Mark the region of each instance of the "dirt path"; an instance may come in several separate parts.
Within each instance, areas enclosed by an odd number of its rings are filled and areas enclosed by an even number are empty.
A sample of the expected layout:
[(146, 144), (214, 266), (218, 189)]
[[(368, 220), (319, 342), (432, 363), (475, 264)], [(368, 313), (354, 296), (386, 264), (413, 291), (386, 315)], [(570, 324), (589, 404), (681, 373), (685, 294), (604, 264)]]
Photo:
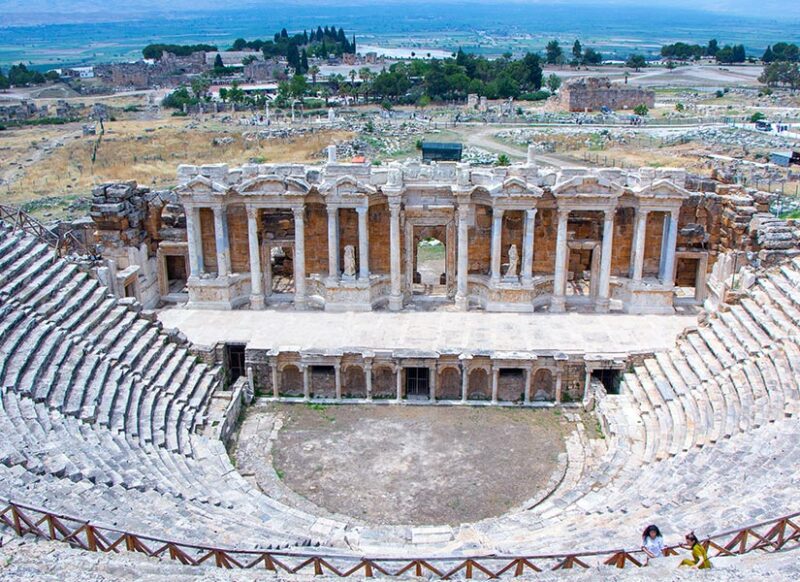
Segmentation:
[[(484, 127), (469, 126), (465, 127), (457, 127), (451, 131), (458, 134), (464, 139), (466, 144), (494, 153), (505, 154), (514, 162), (524, 160), (527, 155), (525, 148), (504, 143), (496, 139), (494, 135), (507, 127), (496, 125), (488, 125)], [(536, 159), (538, 163), (560, 168), (586, 164), (583, 162), (562, 154), (537, 154)]]

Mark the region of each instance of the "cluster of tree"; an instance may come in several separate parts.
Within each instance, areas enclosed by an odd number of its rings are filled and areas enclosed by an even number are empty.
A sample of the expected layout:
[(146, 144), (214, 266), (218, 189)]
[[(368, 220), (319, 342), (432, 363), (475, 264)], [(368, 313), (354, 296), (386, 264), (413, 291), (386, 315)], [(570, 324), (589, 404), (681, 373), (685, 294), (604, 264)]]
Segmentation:
[[(572, 46), (571, 55), (569, 62), (571, 66), (576, 68), (580, 66), (597, 65), (601, 64), (603, 60), (602, 54), (590, 47), (583, 47), (579, 40), (576, 39)], [(545, 52), (545, 63), (552, 65), (562, 65), (567, 62), (567, 58), (558, 40), (552, 40), (546, 45)]]
[(55, 81), (59, 80), (58, 72), (52, 71), (42, 74), (41, 72), (29, 69), (22, 63), (16, 65), (12, 65), (9, 69), (7, 75), (0, 69), (0, 90), (7, 89), (11, 86), (21, 87), (25, 86), (42, 84), (51, 81)]
[(349, 40), (343, 28), (325, 26), (313, 30), (295, 34), (290, 36), (285, 28), (275, 34), (272, 40), (258, 40), (250, 41), (240, 38), (235, 41), (231, 48), (238, 51), (248, 49), (260, 51), (264, 54), (265, 58), (279, 57), (286, 58), (288, 63), (296, 72), (304, 74), (309, 72), (308, 59), (312, 57), (327, 58), (332, 55), (337, 56), (344, 54), (354, 54), (356, 50), (355, 36)]
[(165, 51), (179, 56), (188, 56), (197, 52), (213, 52), (218, 50), (217, 46), (205, 44), (185, 45), (163, 44), (148, 44), (142, 51), (144, 59), (160, 59), (163, 55)]
[[(428, 103), (433, 100), (464, 100), (470, 92), (490, 98), (543, 98), (540, 90), (543, 84), (541, 60), (539, 55), (528, 53), (520, 59), (512, 59), (510, 53), (494, 60), (466, 53), (459, 49), (454, 57), (444, 59), (420, 60), (393, 64), (390, 68), (376, 74), (367, 69), (351, 72), (351, 85), (347, 86), (344, 78), (332, 78), (332, 88), (338, 91), (364, 95), (366, 99), (374, 98), (391, 103)], [(362, 83), (355, 84), (356, 75)], [(557, 81), (551, 80), (551, 86), (556, 86)]]
[(719, 50), (715, 56), (718, 63), (730, 64), (743, 63), (746, 61), (746, 55), (744, 46), (741, 44), (736, 45), (727, 45)]
[(190, 106), (198, 104), (201, 100), (200, 95), (190, 92), (188, 88), (184, 86), (182, 86), (167, 95), (162, 101), (162, 106), (173, 109), (183, 109), (184, 106)]
[(772, 87), (782, 85), (788, 86), (792, 89), (796, 89), (800, 88), (800, 65), (796, 62), (781, 61), (769, 63), (765, 66), (763, 71), (758, 81)]
[(781, 42), (767, 47), (761, 61), (765, 63), (782, 62), (798, 62), (800, 59), (800, 50), (797, 45), (784, 42)]
[(696, 60), (705, 57), (716, 57), (720, 49), (717, 39), (711, 39), (705, 47), (698, 44), (690, 44), (682, 42), (675, 42), (677, 43), (662, 46), (661, 51), (661, 56), (668, 59), (683, 60)]
[(644, 56), (636, 54), (632, 54), (628, 56), (625, 65), (626, 67), (636, 69), (634, 70), (638, 71), (643, 68), (647, 68), (647, 62)]

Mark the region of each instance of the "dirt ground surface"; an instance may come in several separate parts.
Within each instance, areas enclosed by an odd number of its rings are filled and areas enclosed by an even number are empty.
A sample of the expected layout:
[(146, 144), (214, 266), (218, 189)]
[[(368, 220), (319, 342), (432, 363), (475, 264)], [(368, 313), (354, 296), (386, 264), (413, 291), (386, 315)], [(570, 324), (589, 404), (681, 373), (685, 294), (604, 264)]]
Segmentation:
[(250, 409), (244, 423), (236, 461), (240, 468), (258, 461), (248, 449), (245, 435), (248, 424), (257, 423), (261, 415), (276, 415), (282, 425), (271, 452), (264, 450), (264, 463), (272, 458), (277, 476), (294, 492), (331, 512), (376, 525), (396, 525), (459, 524), (499, 515), (522, 505), (545, 487), (558, 466), (558, 456), (565, 451), (564, 438), (571, 426), (554, 410), (518, 410), (479, 408), (400, 406), (336, 406), (269, 404)]

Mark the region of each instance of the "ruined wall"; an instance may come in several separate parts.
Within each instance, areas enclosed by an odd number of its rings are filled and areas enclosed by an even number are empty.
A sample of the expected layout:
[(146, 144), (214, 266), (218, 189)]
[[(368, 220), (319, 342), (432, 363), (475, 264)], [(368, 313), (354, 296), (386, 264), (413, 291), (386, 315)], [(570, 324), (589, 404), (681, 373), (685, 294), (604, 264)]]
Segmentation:
[(534, 259), (533, 270), (534, 274), (543, 275), (553, 275), (555, 268), (555, 262), (557, 231), (558, 216), (556, 211), (552, 209), (540, 209), (537, 213), (535, 226), (534, 245)]
[(246, 209), (243, 204), (237, 204), (227, 207), (227, 213), (229, 244), (231, 259), (231, 272), (236, 273), (250, 273), (248, 222)]
[(322, 276), (328, 276), (328, 220), (327, 211), (324, 205), (317, 203), (310, 203), (306, 205), (305, 240), (305, 250), (306, 270), (308, 274), (316, 274)]
[(635, 218), (635, 210), (632, 208), (619, 208), (615, 214), (613, 243), (612, 250), (612, 262), (611, 271), (612, 275), (624, 277), (628, 276), (632, 259), (632, 247)]
[(575, 80), (567, 83), (562, 87), (559, 93), (559, 101), (562, 106), (573, 112), (597, 111), (604, 107), (614, 110), (632, 109), (641, 104), (645, 105), (649, 108), (653, 108), (655, 104), (655, 91), (624, 85), (612, 84), (608, 78), (588, 78)]
[(476, 203), (475, 208), (475, 225), (469, 229), (469, 247), (468, 251), (469, 259), (469, 274), (482, 275), (490, 275), (490, 269), (492, 213), (490, 207)]
[(369, 265), (371, 273), (380, 274), (390, 274), (390, 221), (391, 217), (388, 203), (371, 206), (368, 212), (369, 218)]
[(211, 208), (202, 208), (200, 211), (200, 224), (204, 270), (210, 273), (217, 273), (215, 231), (214, 216)]

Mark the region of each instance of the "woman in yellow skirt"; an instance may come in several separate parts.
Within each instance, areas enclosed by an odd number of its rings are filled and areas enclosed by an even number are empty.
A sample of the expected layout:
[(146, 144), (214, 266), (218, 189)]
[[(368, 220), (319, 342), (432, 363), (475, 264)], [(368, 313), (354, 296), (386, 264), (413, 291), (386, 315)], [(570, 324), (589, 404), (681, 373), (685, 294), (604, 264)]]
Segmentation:
[(708, 569), (712, 567), (705, 548), (700, 544), (694, 532), (691, 532), (685, 536), (686, 545), (684, 546), (691, 550), (692, 554), (692, 558), (685, 558), (679, 565), (683, 567), (689, 567), (699, 569)]

